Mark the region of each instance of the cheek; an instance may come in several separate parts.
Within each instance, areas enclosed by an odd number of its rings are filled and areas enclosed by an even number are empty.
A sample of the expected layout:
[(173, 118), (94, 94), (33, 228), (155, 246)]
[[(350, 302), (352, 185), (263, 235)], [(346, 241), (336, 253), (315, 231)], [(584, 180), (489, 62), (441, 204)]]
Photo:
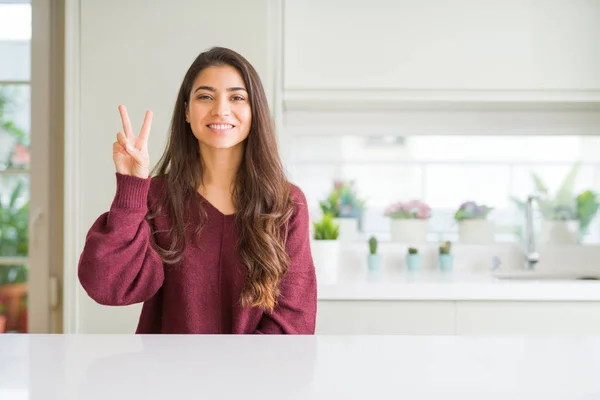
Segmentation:
[(190, 115), (192, 119), (203, 119), (206, 115), (208, 111), (207, 112), (207, 107), (204, 107), (200, 104), (193, 104), (190, 108)]
[(244, 123), (249, 125), (251, 121), (252, 116), (251, 109), (249, 105), (243, 107), (241, 107), (238, 112), (238, 119)]

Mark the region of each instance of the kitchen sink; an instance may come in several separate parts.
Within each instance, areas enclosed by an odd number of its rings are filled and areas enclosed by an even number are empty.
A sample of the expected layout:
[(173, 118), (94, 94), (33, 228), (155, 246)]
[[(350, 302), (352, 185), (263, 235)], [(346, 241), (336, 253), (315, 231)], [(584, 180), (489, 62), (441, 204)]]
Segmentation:
[(583, 271), (585, 270), (577, 271), (541, 271), (531, 270), (533, 271), (524, 270), (522, 271), (498, 271), (491, 273), (495, 278), (507, 280), (566, 280), (570, 281), (575, 280), (600, 280), (600, 271)]

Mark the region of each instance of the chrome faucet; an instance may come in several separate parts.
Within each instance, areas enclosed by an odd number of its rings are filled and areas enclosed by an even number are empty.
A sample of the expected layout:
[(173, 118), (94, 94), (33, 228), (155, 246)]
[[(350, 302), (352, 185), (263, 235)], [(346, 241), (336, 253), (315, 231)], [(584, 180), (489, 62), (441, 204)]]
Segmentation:
[(535, 240), (533, 218), (533, 202), (541, 198), (541, 196), (537, 194), (532, 194), (527, 197), (525, 213), (526, 219), (526, 234), (525, 265), (525, 269), (531, 270), (534, 269), (534, 265), (539, 262), (540, 255), (535, 248)]

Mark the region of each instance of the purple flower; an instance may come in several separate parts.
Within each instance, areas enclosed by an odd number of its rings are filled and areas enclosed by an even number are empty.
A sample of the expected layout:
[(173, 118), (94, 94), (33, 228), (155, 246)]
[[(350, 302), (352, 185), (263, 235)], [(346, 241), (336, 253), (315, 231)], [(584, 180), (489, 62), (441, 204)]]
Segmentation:
[(486, 219), (489, 214), (493, 208), (483, 205), (479, 205), (473, 201), (468, 201), (460, 205), (459, 209), (455, 212), (455, 219), (458, 221), (468, 219)]

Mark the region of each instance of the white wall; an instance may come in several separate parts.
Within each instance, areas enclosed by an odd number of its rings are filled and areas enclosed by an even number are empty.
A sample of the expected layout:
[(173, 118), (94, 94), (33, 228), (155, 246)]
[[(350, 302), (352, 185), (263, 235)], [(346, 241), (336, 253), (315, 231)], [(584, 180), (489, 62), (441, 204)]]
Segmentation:
[[(270, 78), (269, 5), (269, 0), (221, 0), (217, 1), (173, 0), (168, 1), (120, 0), (81, 0), (70, 4), (68, 20), (77, 22), (77, 7), (80, 15), (79, 28), (67, 33), (72, 41), (79, 41), (80, 54), (73, 52), (67, 62), (71, 67), (79, 64), (80, 80), (70, 83), (67, 92), (80, 98), (79, 104), (72, 105), (71, 110), (79, 108), (78, 115), (72, 116), (71, 120), (79, 120), (76, 135), (71, 135), (67, 147), (76, 142), (78, 164), (72, 167), (80, 169), (68, 185), (67, 194), (80, 209), (66, 210), (67, 218), (77, 221), (66, 225), (78, 227), (78, 232), (73, 234), (79, 248), (68, 248), (66, 271), (72, 281), (65, 280), (65, 292), (74, 290), (70, 283), (77, 285), (77, 307), (66, 306), (66, 326), (79, 332), (133, 332), (140, 306), (125, 308), (110, 308), (97, 305), (87, 296), (73, 276), (77, 273), (74, 256), (80, 252), (85, 234), (95, 219), (109, 207), (115, 190), (114, 168), (111, 150), (116, 133), (121, 129), (117, 106), (124, 103), (128, 108), (134, 129), (139, 129), (146, 109), (154, 110), (153, 126), (149, 141), (151, 160), (156, 162), (162, 152), (177, 91), (187, 69), (197, 55), (211, 46), (226, 46), (238, 51), (254, 65), (263, 80), (271, 99), (273, 95), (273, 85)], [(66, 292), (66, 299), (73, 298)]]

